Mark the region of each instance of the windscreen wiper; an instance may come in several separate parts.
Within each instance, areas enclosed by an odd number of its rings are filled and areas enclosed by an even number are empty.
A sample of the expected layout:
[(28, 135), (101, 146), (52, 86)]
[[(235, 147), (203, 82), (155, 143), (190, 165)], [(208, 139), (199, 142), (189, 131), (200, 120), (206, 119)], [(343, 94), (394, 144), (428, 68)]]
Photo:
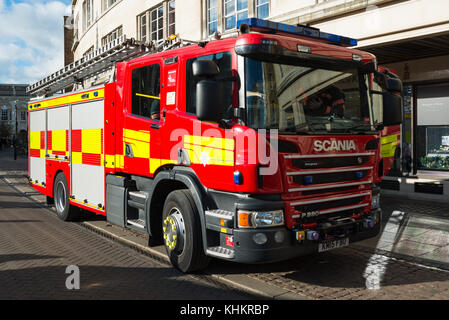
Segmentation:
[(301, 124), (295, 127), (296, 130), (299, 131), (308, 126), (312, 132), (314, 132), (316, 131), (314, 127), (314, 126), (319, 125), (325, 125), (324, 123), (320, 122), (307, 122), (302, 124)]
[(295, 134), (299, 134), (310, 135), (311, 133), (306, 131), (302, 131), (295, 128), (290, 127), (290, 128), (283, 129), (282, 132)]
[(350, 131), (354, 131), (362, 127), (371, 126), (370, 124), (365, 124), (365, 123), (363, 124), (358, 124), (345, 129), (345, 133), (348, 133)]

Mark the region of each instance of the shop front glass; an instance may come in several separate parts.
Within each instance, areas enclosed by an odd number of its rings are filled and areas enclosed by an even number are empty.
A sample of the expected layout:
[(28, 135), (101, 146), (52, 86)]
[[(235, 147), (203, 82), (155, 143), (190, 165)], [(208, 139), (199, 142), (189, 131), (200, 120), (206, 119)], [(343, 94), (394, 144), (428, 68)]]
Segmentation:
[(418, 87), (417, 108), (417, 145), (418, 169), (423, 170), (430, 170), (449, 171), (449, 85), (436, 85), (434, 86)]

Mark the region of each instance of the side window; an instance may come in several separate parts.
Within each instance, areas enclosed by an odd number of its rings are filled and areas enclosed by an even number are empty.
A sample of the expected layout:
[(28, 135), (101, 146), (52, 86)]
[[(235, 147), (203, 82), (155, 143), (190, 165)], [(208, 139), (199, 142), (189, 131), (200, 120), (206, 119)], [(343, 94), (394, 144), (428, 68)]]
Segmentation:
[(154, 120), (160, 120), (160, 64), (155, 64), (132, 70), (132, 114), (150, 118)]
[[(186, 112), (196, 114), (196, 85), (200, 79), (193, 76), (192, 65), (197, 59), (202, 60), (211, 60), (215, 61), (218, 66), (220, 71), (219, 78), (228, 78), (232, 77), (232, 57), (230, 52), (222, 52), (190, 59), (186, 62), (186, 75), (187, 79), (186, 84)], [(232, 89), (233, 85), (232, 81), (226, 81), (225, 84), (226, 93), (225, 96), (226, 98), (225, 105), (230, 108), (232, 107), (232, 98), (233, 94)]]

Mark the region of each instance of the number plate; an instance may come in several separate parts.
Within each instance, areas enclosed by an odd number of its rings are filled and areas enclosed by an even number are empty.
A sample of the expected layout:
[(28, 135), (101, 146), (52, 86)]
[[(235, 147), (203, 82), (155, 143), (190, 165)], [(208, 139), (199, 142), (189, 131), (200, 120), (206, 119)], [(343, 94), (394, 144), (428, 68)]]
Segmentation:
[(349, 245), (349, 238), (344, 238), (342, 239), (327, 241), (319, 243), (319, 246), (318, 251), (321, 252), (327, 251), (338, 248), (344, 247)]

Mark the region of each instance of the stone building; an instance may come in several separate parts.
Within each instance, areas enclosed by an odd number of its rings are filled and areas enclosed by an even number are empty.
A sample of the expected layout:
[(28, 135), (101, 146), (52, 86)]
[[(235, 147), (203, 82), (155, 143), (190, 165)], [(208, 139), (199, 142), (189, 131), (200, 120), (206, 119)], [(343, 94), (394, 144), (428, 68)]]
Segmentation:
[(16, 122), (17, 124), (17, 129), (18, 137), (22, 140), (26, 139), (27, 125), (27, 104), (29, 100), (26, 90), (27, 85), (19, 84), (0, 84), (0, 138), (3, 138), (3, 142), (8, 141), (8, 145), (11, 145), (16, 129)]
[(75, 60), (122, 35), (142, 41), (161, 41), (171, 34), (178, 34), (182, 39), (197, 40), (212, 38), (215, 32), (223, 34), (235, 32), (237, 21), (249, 17), (256, 17), (291, 24), (309, 24), (324, 31), (340, 34), (359, 40), (358, 48), (375, 53), (379, 63), (396, 71), (405, 83), (404, 98), (403, 151), (405, 156), (409, 150), (412, 160), (413, 171), (426, 170), (449, 171), (449, 2), (445, 0), (275, 0), (90, 0), (73, 0), (73, 39), (71, 47)]

